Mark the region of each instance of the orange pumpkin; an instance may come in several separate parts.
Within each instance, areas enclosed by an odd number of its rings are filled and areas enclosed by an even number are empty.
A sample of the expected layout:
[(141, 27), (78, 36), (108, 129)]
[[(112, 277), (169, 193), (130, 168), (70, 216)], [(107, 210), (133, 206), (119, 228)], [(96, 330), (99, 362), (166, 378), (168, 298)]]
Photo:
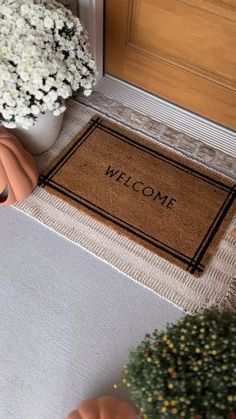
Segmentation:
[(137, 415), (134, 408), (129, 404), (121, 401), (113, 397), (109, 396), (105, 396), (100, 398), (87, 400), (80, 405), (77, 410), (73, 411), (66, 419), (137, 419)]
[(0, 206), (5, 206), (13, 204), (24, 199), (29, 195), (30, 195), (37, 185), (38, 176), (36, 164), (33, 158), (23, 147), (16, 137), (4, 128), (0, 126)]

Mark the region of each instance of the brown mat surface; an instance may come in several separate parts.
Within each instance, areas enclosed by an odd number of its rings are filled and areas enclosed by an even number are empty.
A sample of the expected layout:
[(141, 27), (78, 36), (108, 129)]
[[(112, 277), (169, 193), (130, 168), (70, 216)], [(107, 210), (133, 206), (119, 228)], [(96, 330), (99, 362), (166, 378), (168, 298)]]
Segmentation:
[(201, 274), (212, 256), (235, 211), (236, 188), (233, 182), (173, 152), (165, 150), (157, 145), (151, 144), (137, 133), (99, 117), (93, 119), (63, 151), (40, 178), (40, 185), (48, 191), (78, 208), (85, 211), (152, 251), (197, 276)]

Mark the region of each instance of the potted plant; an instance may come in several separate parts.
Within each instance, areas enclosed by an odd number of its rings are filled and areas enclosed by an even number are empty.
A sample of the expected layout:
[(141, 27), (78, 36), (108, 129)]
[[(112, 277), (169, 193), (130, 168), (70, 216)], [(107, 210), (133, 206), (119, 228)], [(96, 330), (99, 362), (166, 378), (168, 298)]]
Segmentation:
[(83, 89), (85, 95), (89, 95), (96, 78), (95, 64), (89, 49), (88, 37), (79, 19), (55, 0), (1, 0), (0, 17), (0, 123), (8, 128), (17, 129), (16, 133), (28, 150), (34, 153), (42, 152), (50, 147), (56, 139), (60, 131), (65, 105), (64, 101), (79, 89)]
[(143, 341), (130, 355), (129, 363), (124, 367), (122, 383), (130, 389), (131, 399), (134, 405), (138, 408), (140, 413), (139, 418), (146, 419), (153, 419), (177, 417), (177, 418), (218, 419), (235, 418), (236, 404), (236, 314), (227, 312), (221, 313), (212, 309), (192, 317), (188, 315), (174, 325), (169, 325), (165, 332), (154, 331), (153, 335), (147, 335)]

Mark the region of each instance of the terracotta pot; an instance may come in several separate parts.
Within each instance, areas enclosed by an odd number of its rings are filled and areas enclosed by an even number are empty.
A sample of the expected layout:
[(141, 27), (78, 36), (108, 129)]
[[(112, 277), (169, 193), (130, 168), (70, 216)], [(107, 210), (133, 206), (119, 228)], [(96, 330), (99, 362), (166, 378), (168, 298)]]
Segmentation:
[(13, 204), (24, 199), (29, 195), (30, 195), (37, 185), (38, 176), (36, 164), (33, 158), (22, 146), (15, 136), (14, 136), (4, 128), (0, 126), (0, 206), (5, 206)]
[(99, 398), (84, 401), (80, 406), (67, 417), (67, 419), (137, 419), (137, 415), (134, 408), (129, 404), (121, 401), (113, 397), (107, 396)]

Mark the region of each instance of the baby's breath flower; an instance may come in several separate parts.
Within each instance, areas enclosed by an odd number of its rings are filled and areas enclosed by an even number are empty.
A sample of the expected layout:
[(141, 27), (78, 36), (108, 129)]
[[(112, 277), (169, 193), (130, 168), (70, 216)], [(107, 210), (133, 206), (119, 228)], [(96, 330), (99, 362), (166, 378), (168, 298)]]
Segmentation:
[(79, 19), (55, 0), (1, 0), (0, 15), (0, 122), (7, 127), (14, 128), (19, 124), (26, 128), (34, 124), (38, 114), (50, 110), (57, 116), (64, 111), (63, 101), (72, 95), (73, 91), (82, 89), (87, 97), (91, 93), (96, 77), (96, 66), (89, 49), (88, 36)]

